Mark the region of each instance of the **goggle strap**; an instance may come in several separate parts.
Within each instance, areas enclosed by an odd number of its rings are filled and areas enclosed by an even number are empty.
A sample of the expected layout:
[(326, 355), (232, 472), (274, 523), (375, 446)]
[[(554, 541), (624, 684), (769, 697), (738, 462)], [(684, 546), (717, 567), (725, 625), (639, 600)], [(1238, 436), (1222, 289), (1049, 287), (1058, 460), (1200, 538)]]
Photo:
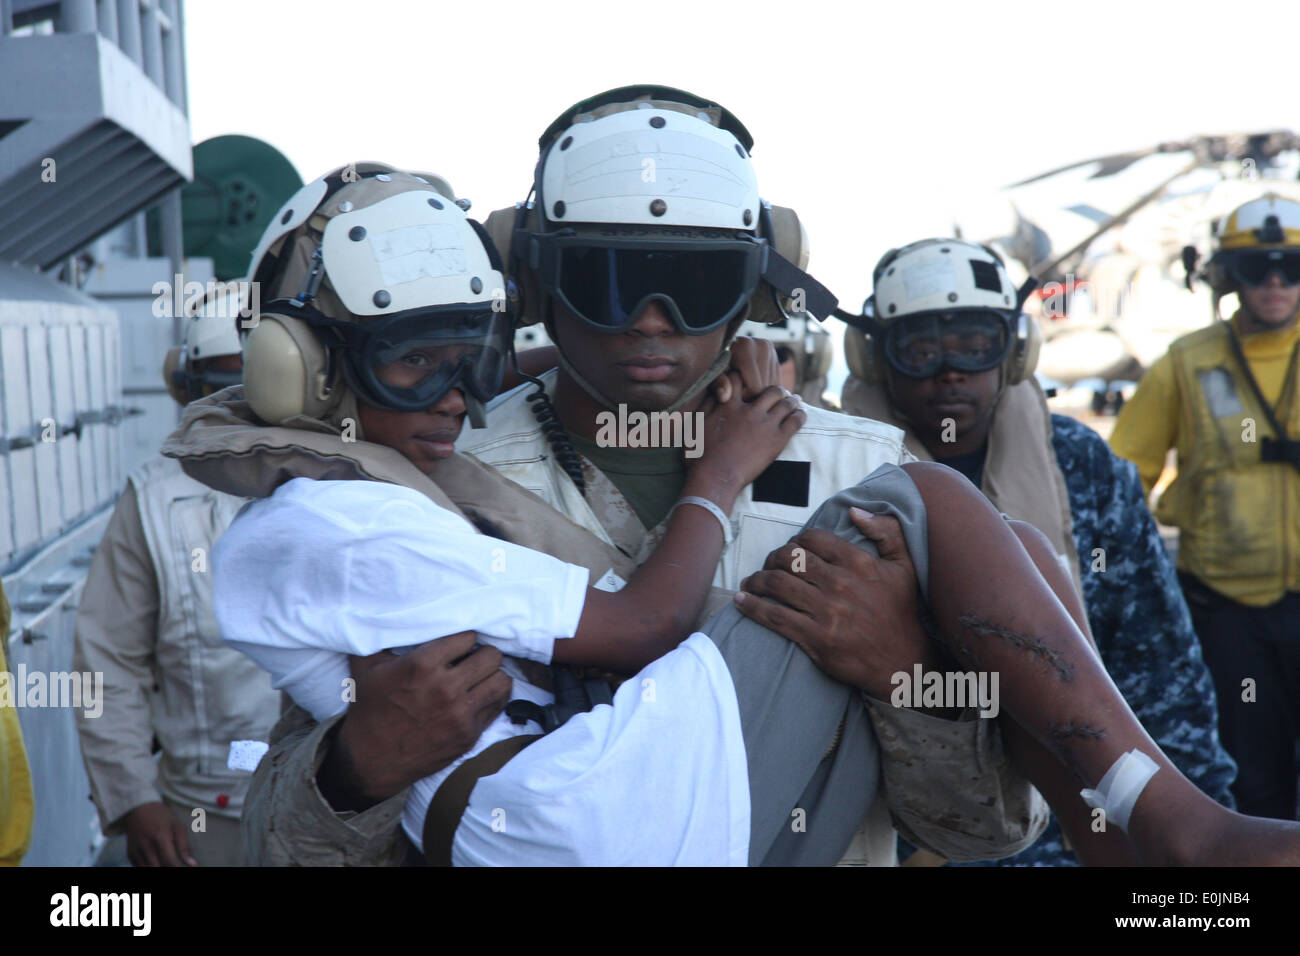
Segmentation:
[(853, 328), (873, 337), (877, 330), (877, 322), (864, 314), (854, 314), (837, 307), (831, 314)]
[(761, 278), (778, 291), (792, 297), (798, 289), (803, 292), (805, 311), (820, 319), (836, 314), (838, 300), (828, 288), (769, 246)]
[(1017, 312), (1023, 311), (1023, 306), (1030, 296), (1041, 284), (1039, 279), (1031, 275), (1025, 281), (1017, 290), (1016, 309)]

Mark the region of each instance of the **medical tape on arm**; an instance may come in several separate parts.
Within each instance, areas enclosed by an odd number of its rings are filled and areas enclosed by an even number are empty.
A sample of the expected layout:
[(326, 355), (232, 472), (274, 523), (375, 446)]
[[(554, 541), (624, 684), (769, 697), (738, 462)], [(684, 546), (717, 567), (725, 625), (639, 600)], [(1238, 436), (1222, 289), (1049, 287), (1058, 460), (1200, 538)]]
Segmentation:
[(1130, 815), (1140, 795), (1149, 781), (1160, 768), (1153, 759), (1135, 749), (1120, 756), (1105, 774), (1096, 789), (1084, 789), (1079, 793), (1086, 804), (1095, 809), (1102, 809), (1107, 822), (1112, 822), (1126, 832)]

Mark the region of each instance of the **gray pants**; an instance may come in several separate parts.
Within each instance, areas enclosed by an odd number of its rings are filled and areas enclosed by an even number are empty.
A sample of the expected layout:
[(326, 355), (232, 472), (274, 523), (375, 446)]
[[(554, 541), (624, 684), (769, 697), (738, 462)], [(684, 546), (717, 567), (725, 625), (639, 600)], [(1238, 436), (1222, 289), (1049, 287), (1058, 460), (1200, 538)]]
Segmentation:
[(204, 815), (204, 831), (194, 832), (192, 808), (184, 806), (166, 798), (165, 803), (186, 829), (192, 852), (200, 866), (238, 867), (248, 865), (239, 820), (227, 818), (210, 811)]
[[(729, 605), (717, 613), (702, 630), (714, 641), (728, 666), (735, 686), (747, 756), (751, 802), (750, 865), (834, 865), (841, 857), (876, 797), (879, 779), (879, 748), (859, 691), (831, 680), (794, 644), (754, 622)], [(854, 487), (838, 493), (820, 506), (804, 527), (830, 531), (876, 555), (876, 548), (852, 523), (847, 510), (854, 506), (875, 514), (890, 514), (899, 520), (924, 593), (928, 577), (927, 533), (923, 501), (912, 480), (898, 466), (884, 465)]]

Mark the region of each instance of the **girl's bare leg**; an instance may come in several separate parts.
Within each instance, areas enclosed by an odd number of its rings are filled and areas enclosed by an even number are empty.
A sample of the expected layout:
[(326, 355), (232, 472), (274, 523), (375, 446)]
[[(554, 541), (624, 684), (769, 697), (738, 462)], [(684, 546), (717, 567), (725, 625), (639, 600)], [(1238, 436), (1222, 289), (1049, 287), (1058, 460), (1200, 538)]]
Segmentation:
[[(929, 601), (943, 641), (961, 663), (1000, 675), (1001, 709), (1034, 741), (1068, 770), (1065, 776), (1031, 751), (1026, 770), (1067, 823), (1079, 816), (1068, 809), (1076, 803), (1090, 822), (1093, 813), (1077, 794), (1081, 787), (1095, 788), (1108, 769), (1126, 752), (1136, 749), (1155, 761), (1160, 770), (1147, 783), (1130, 816), (1127, 833), (1141, 863), (1246, 865), (1268, 863), (1300, 865), (1300, 823), (1244, 817), (1222, 808), (1188, 781), (1151, 740), (1124, 701), (1069, 612), (1048, 585), (1012, 529), (971, 484), (942, 466), (919, 462), (905, 466), (926, 503), (930, 562)], [(1090, 853), (1101, 841), (1086, 841)]]
[[(1080, 785), (1064, 764), (1010, 717), (1000, 723), (1004, 744), (1009, 755), (1034, 783), (1052, 808), (1057, 821), (1079, 860), (1086, 866), (1130, 866), (1139, 864), (1137, 851), (1123, 830), (1115, 825), (1095, 830), (1092, 809), (1079, 798)], [(1009, 526), (1019, 539), (1040, 573), (1096, 652), (1096, 644), (1091, 635), (1085, 609), (1068, 573), (1061, 567), (1047, 538), (1033, 526), (1021, 521), (1010, 521)]]

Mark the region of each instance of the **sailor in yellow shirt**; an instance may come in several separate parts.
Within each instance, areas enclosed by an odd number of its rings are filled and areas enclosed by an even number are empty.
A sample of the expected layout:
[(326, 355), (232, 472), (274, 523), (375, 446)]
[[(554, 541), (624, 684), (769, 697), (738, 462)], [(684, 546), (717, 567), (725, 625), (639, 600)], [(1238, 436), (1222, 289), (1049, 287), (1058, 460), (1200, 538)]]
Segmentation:
[[(30, 774), (17, 711), (13, 706), (0, 706), (0, 866), (18, 866), (30, 843), (34, 812), (34, 801)], [(10, 607), (0, 586), (0, 680), (11, 680), (5, 652), (7, 646), (10, 623)]]
[(1300, 204), (1271, 194), (1241, 206), (1226, 218), (1206, 274), (1217, 297), (1235, 291), (1242, 306), (1231, 319), (1179, 338), (1144, 377), (1116, 423), (1110, 442), (1116, 454), (1135, 462), (1148, 493), (1159, 478), (1169, 447), (1177, 450), (1178, 475), (1156, 505), (1157, 518), (1180, 529), (1178, 573), (1218, 694), (1221, 740), (1240, 767), (1233, 791), (1242, 813), (1289, 819), (1297, 813), (1297, 765), (1295, 743), (1300, 734), (1300, 395), (1297, 390), (1297, 352), (1300, 347)]

